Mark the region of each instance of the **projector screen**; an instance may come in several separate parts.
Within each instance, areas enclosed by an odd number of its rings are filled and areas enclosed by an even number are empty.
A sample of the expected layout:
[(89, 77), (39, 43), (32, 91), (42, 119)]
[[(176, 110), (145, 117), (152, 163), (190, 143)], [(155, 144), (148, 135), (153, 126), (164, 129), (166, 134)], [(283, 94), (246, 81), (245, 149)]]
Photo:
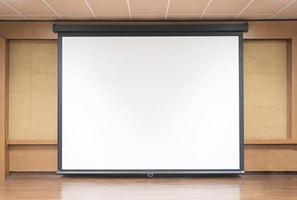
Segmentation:
[(241, 37), (237, 35), (205, 35), (195, 36), (95, 36), (81, 35), (61, 36), (60, 41), (59, 100), (59, 172), (112, 173), (161, 173), (242, 172), (241, 119), (241, 86), (240, 49)]

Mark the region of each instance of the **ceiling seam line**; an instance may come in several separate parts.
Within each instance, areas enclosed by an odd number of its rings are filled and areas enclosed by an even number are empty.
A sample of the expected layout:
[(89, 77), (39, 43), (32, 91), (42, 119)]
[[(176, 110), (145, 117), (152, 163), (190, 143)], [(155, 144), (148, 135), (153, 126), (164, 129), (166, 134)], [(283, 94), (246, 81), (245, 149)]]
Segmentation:
[(128, 9), (129, 17), (131, 21), (132, 19), (132, 14), (130, 5), (130, 1), (128, 0), (126, 0), (127, 5)]
[(45, 0), (42, 0), (42, 1), (55, 15), (60, 19), (62, 19), (61, 15)]
[(276, 16), (281, 13), (281, 12), (287, 8), (297, 0), (293, 0), (291, 1), (280, 9), (274, 14), (270, 17), (270, 19), (274, 18)]
[(210, 1), (208, 3), (203, 11), (203, 12), (200, 17), (201, 20), (204, 16), (207, 10), (211, 4), (212, 2), (212, 0), (208, 0)]
[(20, 12), (15, 8), (9, 4), (4, 0), (2, 0), (0, 1), (4, 4), (19, 15), (20, 16), (25, 19), (27, 19), (27, 17)]
[(241, 11), (237, 14), (235, 18), (238, 18), (250, 5), (256, 0), (251, 0)]
[(97, 17), (94, 11), (88, 1), (89, 0), (84, 0), (85, 3), (91, 13), (96, 20), (97, 20)]
[(170, 6), (171, 2), (171, 0), (168, 0), (167, 3), (166, 11), (165, 16), (165, 20), (167, 20)]

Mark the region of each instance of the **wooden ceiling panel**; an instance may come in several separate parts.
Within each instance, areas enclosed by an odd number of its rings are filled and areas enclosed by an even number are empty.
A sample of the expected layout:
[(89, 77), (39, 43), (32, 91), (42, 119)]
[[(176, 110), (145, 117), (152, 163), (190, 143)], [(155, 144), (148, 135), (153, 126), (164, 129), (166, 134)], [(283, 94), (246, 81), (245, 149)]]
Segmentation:
[(213, 15), (211, 16), (218, 15), (222, 17), (223, 17), (226, 15), (235, 15), (235, 16), (240, 13), (240, 11), (251, 1), (249, 0), (212, 0), (212, 1), (207, 10), (205, 14), (206, 15)]
[(247, 16), (252, 15), (271, 15), (271, 16), (277, 12), (282, 8), (292, 1), (293, 0), (256, 0), (252, 2), (242, 14)]
[(164, 16), (166, 12), (168, 0), (130, 0), (130, 6), (132, 15), (147, 15), (147, 14), (151, 15), (155, 15)]
[(96, 15), (105, 14), (129, 14), (129, 12), (128, 5), (126, 0), (88, 0), (89, 3)]
[(174, 15), (178, 14), (183, 15), (202, 15), (203, 11), (206, 9), (207, 5), (209, 2), (209, 0), (171, 0), (170, 3), (169, 8), (168, 15)]
[(47, 3), (53, 8), (61, 15), (87, 15), (92, 16), (92, 15), (85, 2), (83, 1), (85, 0), (73, 0), (69, 1), (63, 0), (46, 0)]
[(42, 0), (5, 0), (8, 4), (17, 10), (24, 15), (44, 16), (55, 16), (55, 15)]

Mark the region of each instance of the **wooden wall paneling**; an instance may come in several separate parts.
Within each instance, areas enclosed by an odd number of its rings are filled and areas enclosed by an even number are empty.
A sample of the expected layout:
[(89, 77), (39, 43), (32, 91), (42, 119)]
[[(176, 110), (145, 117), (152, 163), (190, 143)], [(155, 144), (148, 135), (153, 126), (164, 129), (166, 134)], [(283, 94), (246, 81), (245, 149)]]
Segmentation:
[(272, 21), (257, 21), (250, 21), (249, 24), (249, 31), (245, 33), (244, 34), (244, 39), (288, 39), (295, 38), (297, 35), (297, 22), (295, 21), (284, 21), (280, 22)]
[(8, 140), (8, 145), (55, 145), (57, 144), (57, 140), (56, 139), (50, 140), (44, 140), (46, 139), (38, 140), (34, 139), (32, 140)]
[[(291, 53), (288, 58), (289, 69), (288, 74), (289, 72), (288, 83), (288, 97), (291, 99), (288, 99), (288, 110), (291, 112), (288, 112), (288, 125), (290, 126), (288, 130), (288, 136), (287, 143), (292, 145), (297, 138), (297, 123), (293, 123), (297, 121), (297, 22), (287, 22), (249, 22), (249, 31), (243, 35), (245, 39), (280, 39), (284, 40), (284, 39), (289, 41), (288, 52), (290, 51)], [(281, 140), (276, 140), (275, 143), (276, 144), (280, 141), (283, 143)], [(254, 141), (247, 141), (245, 142), (250, 144)], [(253, 142), (260, 143), (255, 141)]]
[(297, 171), (297, 145), (245, 145), (245, 170), (248, 171)]
[[(296, 145), (245, 145), (245, 171), (297, 171), (297, 149)], [(56, 145), (9, 145), (9, 160), (10, 162), (9, 171), (13, 172), (56, 171), (56, 154), (57, 152)]]
[[(12, 140), (8, 142), (9, 144), (9, 155), (7, 155), (7, 159), (9, 159), (10, 167), (7, 166), (7, 170), (14, 171), (56, 171), (56, 138), (54, 134), (52, 139), (44, 139), (39, 140), (33, 137), (32, 140)], [(57, 34), (53, 33), (52, 28), (53, 22), (0, 22), (0, 35), (8, 39), (46, 39), (44, 40), (53, 39), (57, 39)], [(37, 64), (35, 68), (35, 72), (42, 74), (44, 68), (37, 68), (46, 66), (42, 62), (49, 59), (44, 58), (39, 59), (35, 60)], [(56, 56), (56, 52), (51, 52), (51, 55)], [(51, 86), (55, 87), (55, 83)], [(42, 52), (37, 52), (42, 54)], [(42, 132), (39, 134), (43, 134)]]
[(250, 31), (244, 34), (244, 39), (284, 39), (288, 41), (288, 76), (287, 80), (288, 114), (288, 135), (287, 139), (275, 140), (276, 139), (256, 140), (245, 140), (245, 171), (297, 171), (297, 152), (296, 148), (297, 140), (297, 127), (296, 123), (297, 117), (297, 48), (297, 22), (250, 22)]
[[(244, 39), (286, 39), (291, 41), (292, 60), (291, 61), (292, 71), (291, 76), (287, 79), (291, 78), (291, 87), (287, 87), (291, 94), (291, 103), (289, 101), (291, 114), (288, 112), (291, 117), (291, 140), (265, 140), (261, 141), (257, 140), (252, 141), (252, 140), (245, 142), (251, 144), (256, 143), (259, 145), (245, 145), (246, 152), (245, 154), (246, 170), (251, 171), (259, 171), (286, 170), (290, 171), (295, 170), (296, 156), (297, 152), (294, 150), (295, 146), (293, 145), (277, 145), (278, 143), (283, 144), (297, 144), (297, 126), (296, 122), (297, 118), (297, 65), (296, 61), (297, 51), (297, 45), (296, 41), (297, 33), (297, 22), (249, 22), (250, 28), (249, 32), (244, 34)], [(54, 144), (56, 140), (31, 140), (11, 140), (9, 147), (10, 152), (9, 157), (11, 163), (14, 163), (14, 167), (11, 167), (10, 170), (31, 171), (38, 171), (55, 170), (56, 154), (56, 145), (46, 145), (46, 143)], [(52, 32), (52, 22), (0, 22), (0, 36), (3, 36), (9, 39), (56, 39), (57, 35)], [(33, 158), (29, 155), (37, 155), (42, 156), (44, 161), (46, 161), (44, 165), (40, 164), (33, 166), (32, 163)], [(278, 165), (276, 165), (280, 162), (286, 163), (287, 167)], [(15, 164), (24, 162), (20, 164), (21, 168), (17, 168)], [(23, 157), (21, 152), (25, 152), (26, 156)], [(263, 143), (269, 144), (271, 145), (260, 145)], [(34, 150), (31, 149), (32, 145), (35, 146)], [(39, 142), (45, 144), (41, 145), (38, 145)], [(21, 143), (27, 143), (24, 145)]]
[(57, 163), (57, 150), (56, 145), (9, 145), (9, 171), (12, 172), (41, 172), (56, 171)]
[[(297, 149), (296, 145), (245, 145), (245, 171), (297, 171)], [(56, 171), (56, 154), (57, 152), (56, 145), (9, 145), (9, 160), (10, 162), (9, 171), (14, 172), (19, 172)]]
[(259, 145), (264, 144), (271, 145), (286, 144), (297, 144), (297, 140), (289, 139), (275, 140), (277, 139), (266, 139), (264, 140), (246, 140), (244, 143), (248, 145), (252, 145), (253, 144), (257, 145), (257, 144)]
[(297, 22), (250, 22), (250, 31), (244, 34), (244, 39), (284, 39), (288, 41), (288, 77), (287, 81), (288, 113), (288, 130), (287, 139), (277, 140), (272, 139), (260, 140), (245, 140), (245, 171), (297, 171), (297, 124), (295, 123), (297, 119), (297, 46)]
[(6, 177), (8, 173), (8, 166), (7, 145), (7, 126), (8, 102), (8, 72), (6, 56), (7, 56), (6, 51), (7, 46), (6, 45), (6, 41), (4, 38), (0, 38), (0, 182), (4, 180), (5, 180)]
[(0, 36), (4, 37), (7, 39), (57, 39), (57, 34), (53, 32), (52, 28), (53, 22), (0, 22)]

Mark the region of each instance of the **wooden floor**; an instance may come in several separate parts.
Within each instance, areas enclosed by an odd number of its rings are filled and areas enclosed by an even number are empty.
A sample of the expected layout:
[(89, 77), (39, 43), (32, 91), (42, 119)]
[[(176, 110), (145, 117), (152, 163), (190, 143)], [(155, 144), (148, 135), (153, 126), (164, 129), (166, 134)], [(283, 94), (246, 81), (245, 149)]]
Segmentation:
[(165, 200), (169, 199), (180, 200), (189, 200), (193, 199), (198, 200), (237, 200), (241, 199), (254, 200), (258, 199), (265, 200), (297, 200), (297, 175), (246, 175), (239, 177), (211, 177), (189, 178), (131, 178), (127, 179), (123, 178), (100, 178), (90, 177), (86, 178), (82, 177), (64, 177), (53, 175), (22, 175), (19, 174), (10, 176), (8, 180), (4, 183), (0, 183), (0, 200), (27, 199), (37, 200), (60, 199), (75, 200), (79, 199), (86, 200), (98, 199), (103, 200), (115, 199), (126, 200)]

